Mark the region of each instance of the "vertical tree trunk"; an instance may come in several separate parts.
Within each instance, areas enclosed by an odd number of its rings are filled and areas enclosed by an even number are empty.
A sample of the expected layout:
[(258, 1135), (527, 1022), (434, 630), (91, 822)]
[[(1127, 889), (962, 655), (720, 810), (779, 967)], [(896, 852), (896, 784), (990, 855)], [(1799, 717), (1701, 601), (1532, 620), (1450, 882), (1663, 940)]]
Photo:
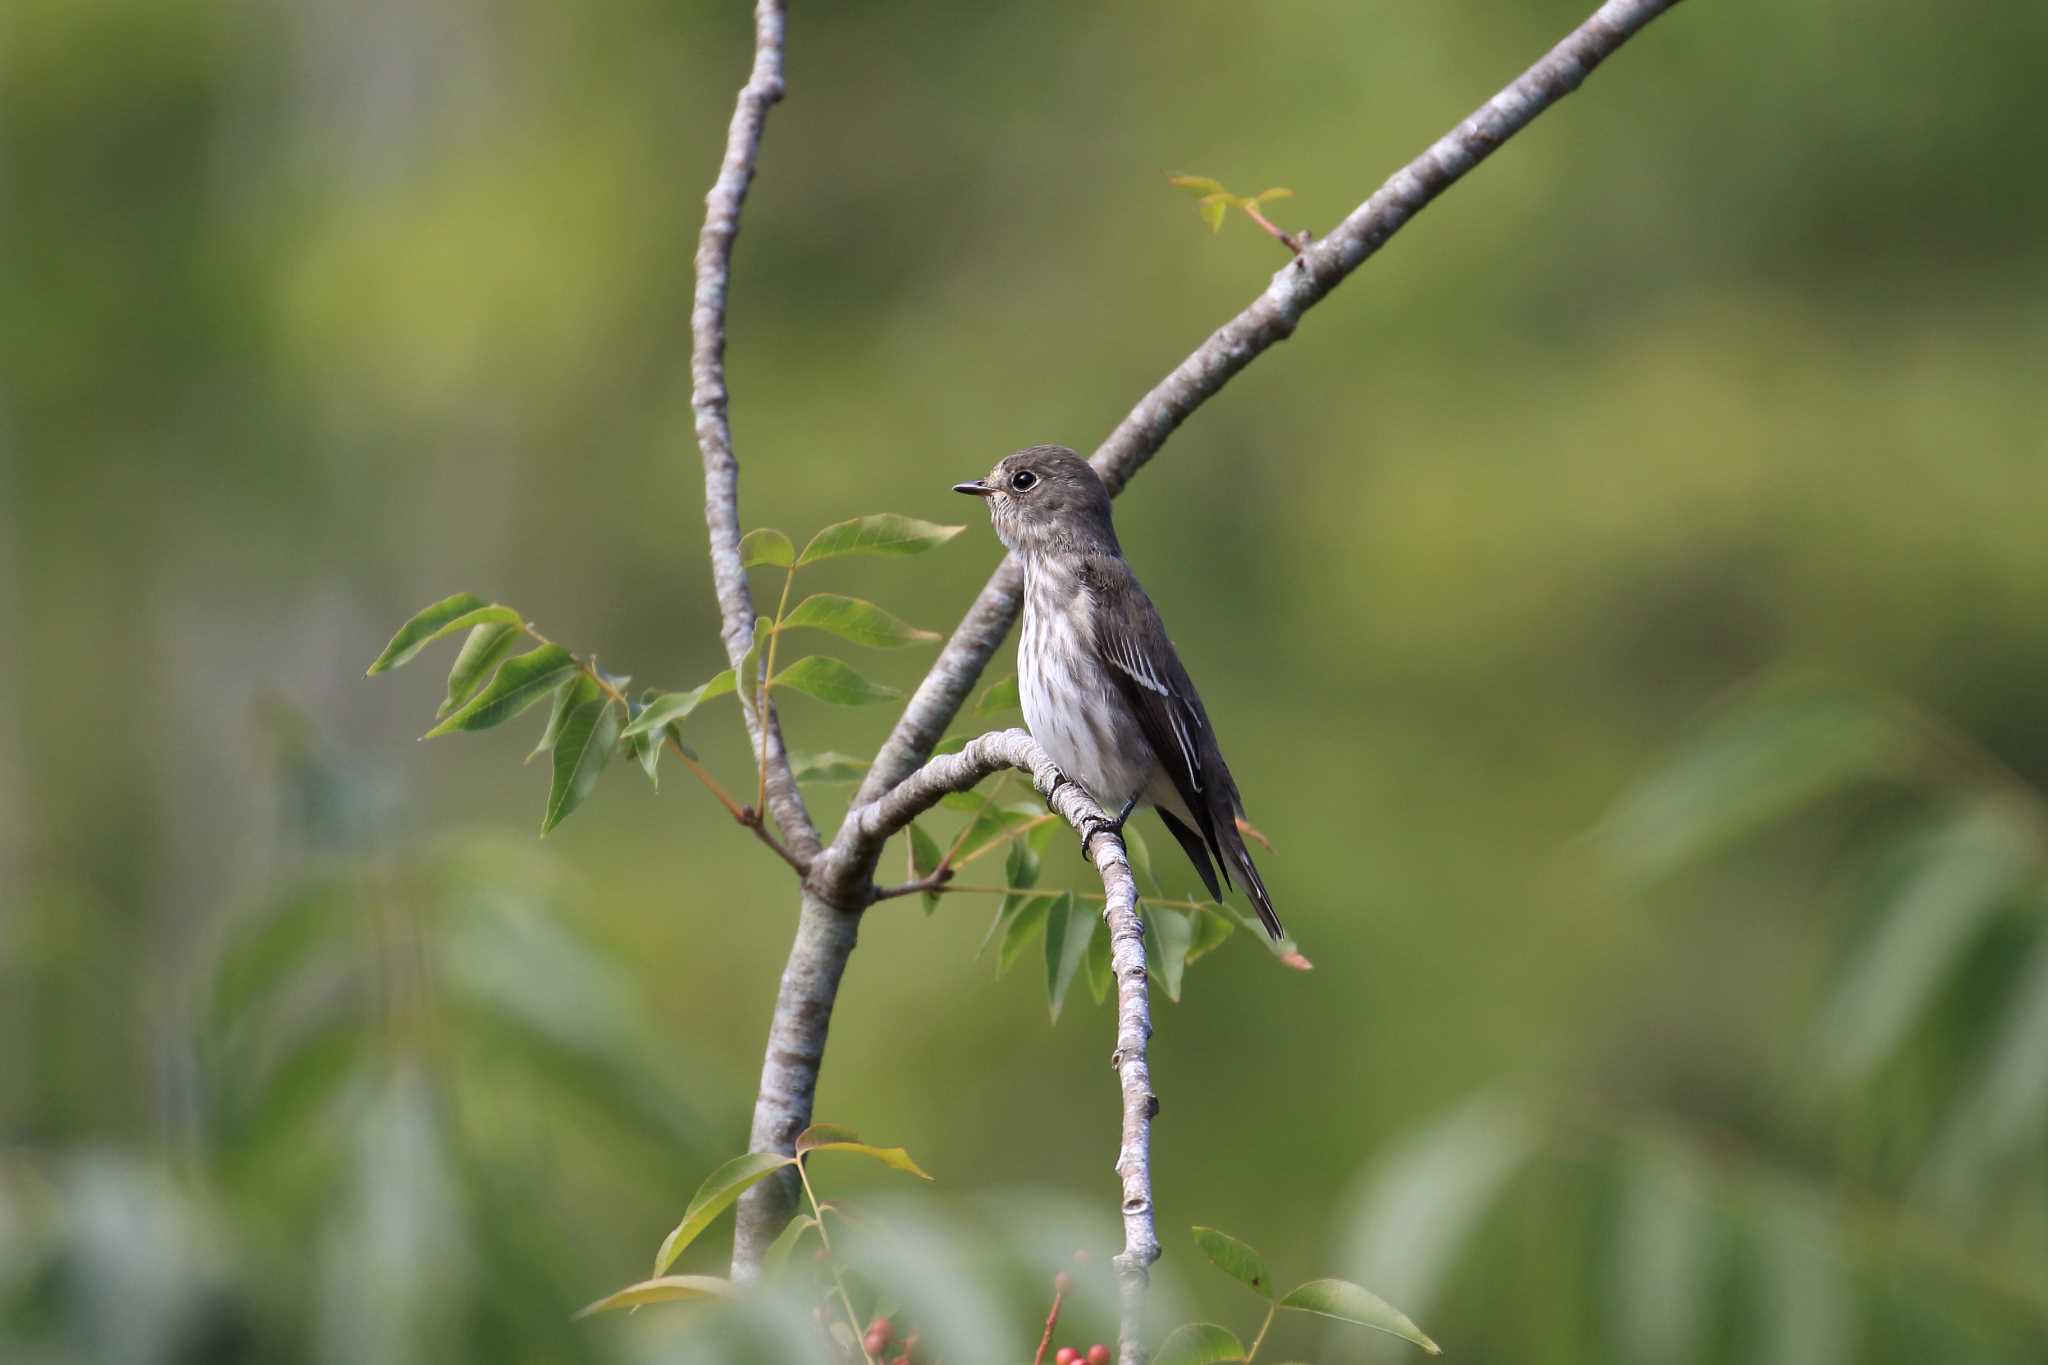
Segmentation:
[[(808, 887), (804, 888), (797, 931), (781, 981), (767, 1043), (749, 1143), (749, 1150), (792, 1153), (795, 1137), (812, 1123), (812, 1110), (830, 1019), (847, 961), (856, 944), (860, 915), (836, 908)], [(786, 1171), (751, 1188), (739, 1204), (732, 1269), (735, 1281), (750, 1281), (758, 1276), (761, 1256), (798, 1206), (799, 1185), (793, 1173)]]

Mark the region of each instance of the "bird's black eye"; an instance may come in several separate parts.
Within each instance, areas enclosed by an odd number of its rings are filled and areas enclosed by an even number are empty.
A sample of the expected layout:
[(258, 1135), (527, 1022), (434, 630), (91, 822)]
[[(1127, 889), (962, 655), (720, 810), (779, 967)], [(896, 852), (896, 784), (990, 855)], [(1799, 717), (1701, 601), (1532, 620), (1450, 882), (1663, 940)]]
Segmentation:
[(1013, 490), (1020, 492), (1029, 491), (1038, 481), (1037, 476), (1029, 470), (1019, 470), (1011, 477), (1010, 484)]

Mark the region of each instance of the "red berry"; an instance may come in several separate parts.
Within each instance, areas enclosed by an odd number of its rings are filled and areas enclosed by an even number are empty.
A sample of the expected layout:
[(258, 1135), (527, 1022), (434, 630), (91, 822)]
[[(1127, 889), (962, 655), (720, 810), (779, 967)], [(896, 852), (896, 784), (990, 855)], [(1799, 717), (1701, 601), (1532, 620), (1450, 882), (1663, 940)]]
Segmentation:
[(890, 1342), (890, 1338), (886, 1330), (872, 1329), (864, 1336), (864, 1347), (867, 1354), (871, 1356), (880, 1356), (885, 1352)]
[(869, 1324), (866, 1330), (870, 1337), (878, 1335), (885, 1344), (893, 1337), (893, 1325), (887, 1317), (876, 1316)]
[(1056, 1353), (1055, 1358), (1055, 1365), (1078, 1365), (1082, 1359), (1081, 1354), (1073, 1347), (1060, 1347)]
[(1112, 1357), (1112, 1352), (1105, 1344), (1098, 1343), (1091, 1346), (1085, 1358), (1088, 1365), (1111, 1365)]

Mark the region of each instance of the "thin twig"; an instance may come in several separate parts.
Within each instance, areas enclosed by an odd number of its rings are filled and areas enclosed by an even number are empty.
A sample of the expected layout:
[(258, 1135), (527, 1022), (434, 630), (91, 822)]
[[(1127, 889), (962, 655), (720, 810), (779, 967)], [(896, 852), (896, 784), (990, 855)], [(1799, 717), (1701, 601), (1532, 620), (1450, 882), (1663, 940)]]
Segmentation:
[[(726, 301), (733, 248), (768, 109), (783, 97), (783, 43), (785, 20), (782, 0), (759, 0), (755, 13), (755, 56), (751, 75), (738, 97), (720, 173), (706, 198), (706, 213), (695, 262), (696, 286), (692, 318), (692, 405), (704, 472), (709, 553), (721, 611), (723, 640), (732, 666), (738, 671), (752, 645), (755, 614), (739, 547), (738, 466), (733, 449), (724, 358)], [(820, 840), (795, 781), (772, 705), (741, 706), (754, 747), (759, 748), (763, 801), (796, 855), (791, 865), (808, 867), (820, 850)], [(755, 680), (736, 677), (737, 690), (746, 698)]]
[(1055, 1274), (1053, 1296), (1040, 1341), (1031, 1365), (1042, 1365), (1060, 1316), (1064, 1297), (1068, 1284), (1067, 1274), (1063, 1271)]

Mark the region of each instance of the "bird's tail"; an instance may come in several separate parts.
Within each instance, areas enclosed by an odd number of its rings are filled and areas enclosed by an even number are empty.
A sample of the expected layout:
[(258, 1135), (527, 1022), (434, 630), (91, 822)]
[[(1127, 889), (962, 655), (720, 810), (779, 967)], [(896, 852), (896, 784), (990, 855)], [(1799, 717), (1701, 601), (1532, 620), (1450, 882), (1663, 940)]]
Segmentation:
[(1227, 809), (1215, 822), (1214, 835), (1219, 861), (1226, 869), (1237, 873), (1269, 936), (1276, 942), (1285, 938), (1286, 934), (1234, 818), (1235, 812)]

